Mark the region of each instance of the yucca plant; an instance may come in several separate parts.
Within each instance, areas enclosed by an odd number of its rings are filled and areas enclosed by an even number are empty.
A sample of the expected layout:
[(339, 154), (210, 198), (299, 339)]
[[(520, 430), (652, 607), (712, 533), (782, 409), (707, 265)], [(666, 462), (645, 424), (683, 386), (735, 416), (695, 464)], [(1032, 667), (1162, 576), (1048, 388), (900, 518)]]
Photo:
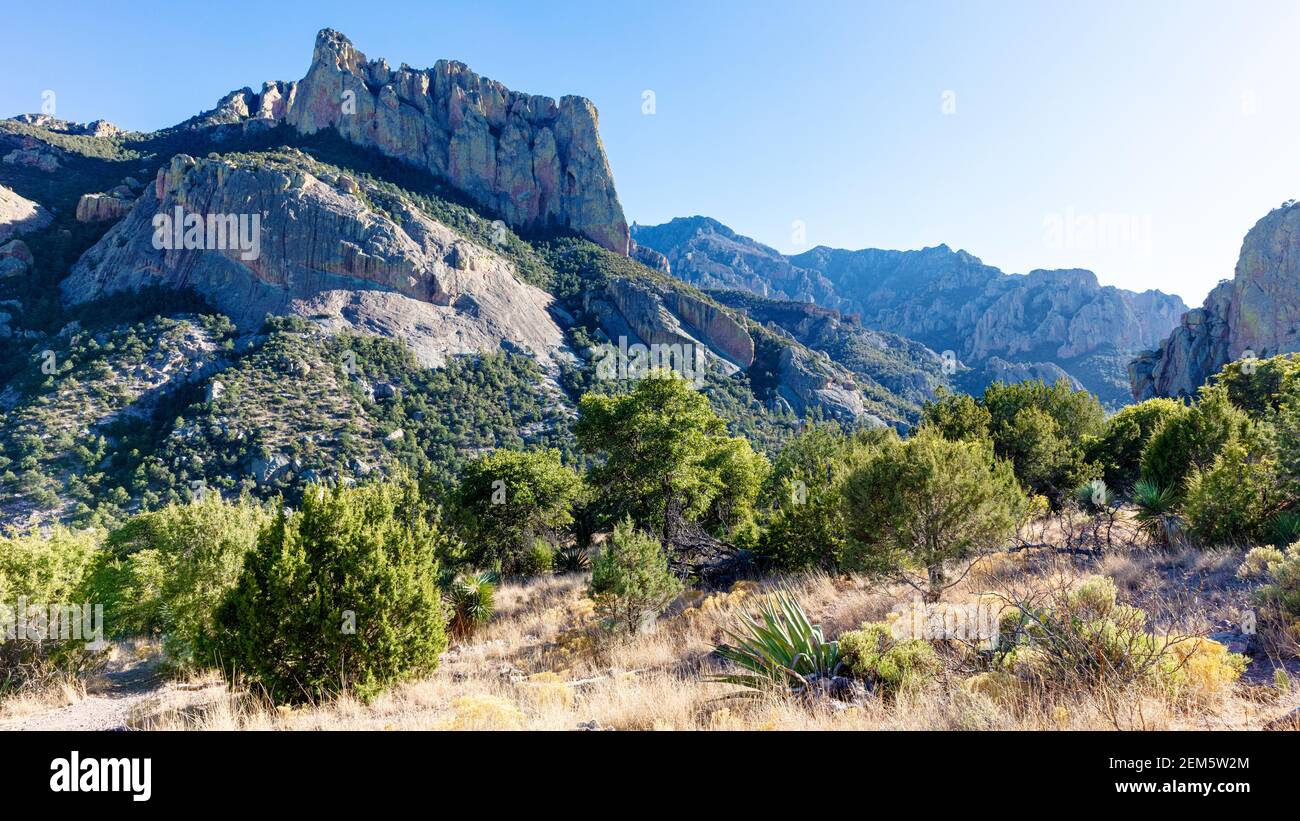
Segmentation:
[(1104, 510), (1114, 504), (1115, 496), (1102, 479), (1094, 479), (1078, 486), (1074, 491), (1075, 499), (1084, 510), (1098, 511)]
[(554, 571), (559, 572), (579, 572), (586, 571), (590, 565), (590, 557), (587, 549), (576, 545), (569, 545), (556, 550), (554, 554)]
[(447, 587), (445, 599), (451, 612), (450, 626), (453, 636), (460, 639), (466, 638), (491, 618), (494, 610), (494, 597), (498, 581), (498, 576), (490, 571), (458, 575)]
[(1142, 531), (1159, 544), (1168, 546), (1180, 530), (1177, 517), (1175, 513), (1176, 498), (1172, 488), (1162, 488), (1154, 482), (1146, 479), (1141, 479), (1135, 483), (1132, 493), (1132, 501), (1137, 509), (1136, 520)]
[(775, 691), (807, 693), (812, 680), (829, 678), (838, 674), (842, 665), (838, 641), (825, 641), (821, 628), (811, 623), (797, 599), (790, 592), (782, 590), (771, 595), (759, 605), (759, 619), (742, 613), (740, 629), (724, 631), (733, 644), (724, 644), (714, 648), (717, 655), (741, 668), (745, 672), (714, 675), (710, 680), (738, 685), (753, 691), (751, 695)]
[(1300, 512), (1286, 510), (1278, 513), (1270, 526), (1270, 530), (1273, 544), (1280, 547), (1286, 547), (1300, 540)]

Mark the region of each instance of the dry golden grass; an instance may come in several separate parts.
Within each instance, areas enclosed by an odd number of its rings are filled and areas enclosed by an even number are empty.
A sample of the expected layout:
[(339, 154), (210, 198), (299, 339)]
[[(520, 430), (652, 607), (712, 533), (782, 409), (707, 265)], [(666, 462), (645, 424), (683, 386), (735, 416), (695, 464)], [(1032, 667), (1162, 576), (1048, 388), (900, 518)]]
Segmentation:
[[(505, 585), (498, 591), (496, 616), (478, 634), (448, 651), (433, 677), (395, 687), (367, 705), (347, 695), (324, 704), (298, 708), (278, 707), (208, 681), (196, 683), (208, 697), (181, 704), (150, 703), (133, 712), (131, 727), (153, 729), (330, 729), (669, 730), (1100, 729), (1255, 728), (1300, 703), (1296, 693), (1283, 695), (1263, 684), (1240, 682), (1189, 709), (1173, 706), (1154, 693), (1101, 691), (1048, 695), (983, 689), (964, 683), (969, 674), (952, 668), (925, 689), (888, 701), (872, 698), (862, 705), (823, 702), (811, 705), (777, 696), (735, 700), (736, 687), (706, 680), (721, 667), (711, 653), (739, 612), (778, 584), (792, 590), (829, 638), (879, 618), (915, 596), (909, 587), (820, 574), (741, 583), (727, 593), (686, 592), (648, 632), (627, 639), (608, 635), (596, 622), (582, 575), (564, 575)], [(1150, 608), (1154, 620), (1201, 629), (1235, 606), (1229, 590), (1216, 601), (1186, 586), (1231, 575), (1236, 565), (1219, 554), (1134, 552), (1096, 560), (1039, 549), (982, 559), (944, 598), (955, 603), (970, 602), (994, 590), (1065, 584), (1097, 571), (1114, 575), (1125, 596)]]
[(50, 710), (70, 706), (79, 702), (86, 696), (86, 686), (82, 681), (70, 676), (61, 676), (51, 681), (43, 682), (41, 686), (28, 689), (8, 697), (0, 701), (0, 722), (19, 719), (49, 712)]

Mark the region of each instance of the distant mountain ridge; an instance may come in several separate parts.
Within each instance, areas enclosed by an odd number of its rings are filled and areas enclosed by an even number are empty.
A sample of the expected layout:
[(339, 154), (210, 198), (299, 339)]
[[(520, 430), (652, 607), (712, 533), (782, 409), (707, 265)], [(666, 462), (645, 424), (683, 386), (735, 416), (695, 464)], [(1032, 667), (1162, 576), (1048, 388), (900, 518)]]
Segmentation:
[(1172, 329), (1186, 307), (1179, 297), (1156, 291), (1134, 292), (1100, 284), (1093, 273), (1082, 269), (1033, 271), (1023, 275), (1008, 275), (965, 251), (954, 251), (945, 245), (912, 251), (868, 249), (853, 251), (820, 247), (790, 257), (739, 234), (709, 217), (688, 217), (657, 226), (632, 225), (633, 243), (663, 254), (673, 275), (700, 288), (742, 290), (772, 298), (815, 303), (858, 318), (862, 326), (911, 338), (937, 351), (952, 351), (960, 361), (975, 368), (1006, 373), (1005, 365), (1022, 365), (1034, 371), (1062, 370), (1109, 404), (1122, 404), (1128, 397), (1126, 367), (1130, 355), (1154, 345)]

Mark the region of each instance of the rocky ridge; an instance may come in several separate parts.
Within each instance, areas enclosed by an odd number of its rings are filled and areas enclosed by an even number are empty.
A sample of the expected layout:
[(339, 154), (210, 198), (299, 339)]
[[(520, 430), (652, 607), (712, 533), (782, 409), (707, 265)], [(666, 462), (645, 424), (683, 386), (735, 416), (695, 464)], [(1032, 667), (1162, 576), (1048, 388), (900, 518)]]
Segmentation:
[(310, 67), (301, 81), (265, 83), (259, 93), (247, 88), (230, 93), (212, 111), (196, 119), (191, 126), (259, 123), (265, 125), (287, 124), (306, 135), (331, 127), (349, 141), (427, 170), (444, 179), (515, 227), (529, 232), (567, 227), (620, 254), (629, 253), (629, 233), (598, 130), (598, 114), (589, 99), (566, 95), (559, 100), (516, 92), (477, 74), (460, 62), (441, 60), (431, 69), (391, 68), (384, 59), (368, 60), (344, 35), (327, 28), (318, 34)]

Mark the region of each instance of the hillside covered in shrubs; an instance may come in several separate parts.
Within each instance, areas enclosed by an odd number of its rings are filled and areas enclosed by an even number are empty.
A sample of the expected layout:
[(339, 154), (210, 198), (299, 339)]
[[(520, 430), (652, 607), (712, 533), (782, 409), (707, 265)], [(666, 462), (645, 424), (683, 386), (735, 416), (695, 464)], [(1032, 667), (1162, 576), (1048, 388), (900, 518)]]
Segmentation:
[[(449, 481), (415, 459), (402, 473), (356, 483), (323, 479), (268, 504), (235, 488), (171, 502), (108, 527), (10, 535), (0, 548), (0, 600), (102, 602), (105, 639), (160, 641), (163, 667), (184, 675), (222, 674), (229, 722), (259, 721), (257, 704), (309, 704), (323, 723), (340, 698), (381, 705), (425, 681), (442, 682), (427, 708), (446, 726), (536, 726), (610, 696), (604, 679), (626, 676), (629, 698), (654, 682), (680, 681), (697, 699), (688, 726), (747, 726), (762, 716), (894, 727), (904, 706), (926, 705), (928, 720), (946, 726), (1141, 726), (1115, 699), (1158, 706), (1159, 724), (1180, 726), (1223, 714), (1257, 727), (1289, 704), (1300, 630), (1295, 429), (1300, 398), (1295, 357), (1232, 364), (1190, 404), (1154, 399), (1107, 417), (1093, 397), (1060, 384), (993, 385), (980, 397), (946, 394), (928, 405), (910, 434), (809, 423), (770, 458), (730, 431), (704, 395), (667, 372), (633, 383), (622, 393), (589, 393), (579, 404), (570, 448), (496, 447), (466, 462)], [(103, 662), (100, 645), (31, 639), (8, 646), (4, 690), (13, 699)], [(491, 688), (455, 694), (456, 681), (485, 685)]]

